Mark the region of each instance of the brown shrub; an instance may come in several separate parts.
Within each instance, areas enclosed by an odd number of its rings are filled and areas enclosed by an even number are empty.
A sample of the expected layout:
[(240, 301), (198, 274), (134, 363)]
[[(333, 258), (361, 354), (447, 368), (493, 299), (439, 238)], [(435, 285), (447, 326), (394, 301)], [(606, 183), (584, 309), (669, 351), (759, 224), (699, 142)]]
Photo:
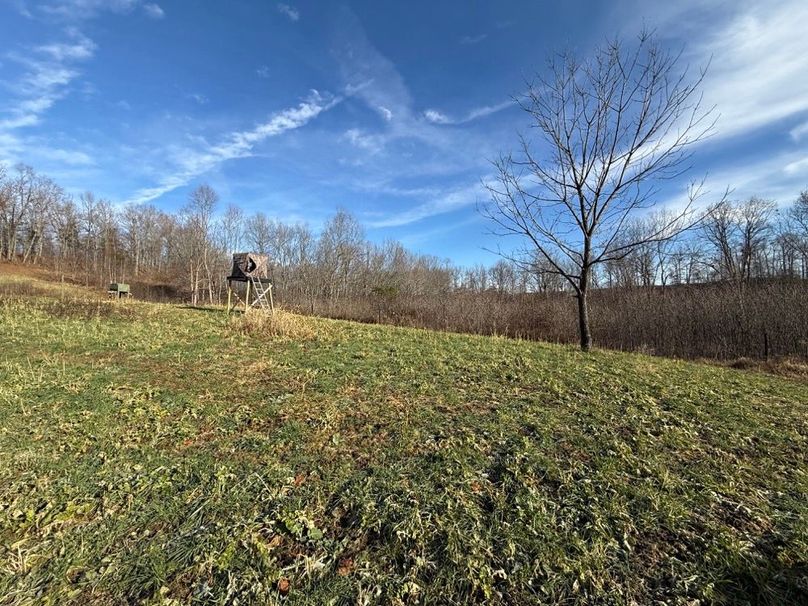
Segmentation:
[[(746, 283), (716, 283), (662, 287), (592, 290), (590, 301), (592, 329), (596, 345), (607, 348), (681, 358), (704, 358), (716, 360), (782, 358), (808, 359), (808, 280), (762, 280)], [(574, 298), (568, 293), (499, 294), (491, 291), (479, 293), (458, 291), (444, 296), (402, 296), (380, 308), (370, 297), (326, 301), (286, 302), (299, 312), (336, 318), (487, 335), (502, 335), (526, 339), (565, 343), (577, 343), (577, 311)]]

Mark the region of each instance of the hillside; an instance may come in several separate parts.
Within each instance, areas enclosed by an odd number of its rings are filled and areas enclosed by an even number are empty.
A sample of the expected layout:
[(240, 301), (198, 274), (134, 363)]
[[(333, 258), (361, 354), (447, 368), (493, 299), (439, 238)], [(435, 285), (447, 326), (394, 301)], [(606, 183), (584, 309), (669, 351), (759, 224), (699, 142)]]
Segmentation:
[(651, 357), (599, 351), (586, 355), (570, 347), (282, 315), (278, 322), (224, 315), (221, 310), (105, 300), (81, 288), (0, 274), (0, 604), (146, 604), (509, 603), (808, 603), (808, 384), (785, 378)]

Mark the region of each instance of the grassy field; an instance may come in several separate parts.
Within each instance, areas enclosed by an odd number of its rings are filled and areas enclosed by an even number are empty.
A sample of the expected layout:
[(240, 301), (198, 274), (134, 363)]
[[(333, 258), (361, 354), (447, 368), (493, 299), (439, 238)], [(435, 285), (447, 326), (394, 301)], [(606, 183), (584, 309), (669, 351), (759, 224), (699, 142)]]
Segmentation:
[(804, 381), (663, 359), (599, 351), (586, 355), (568, 347), (286, 316), (274, 322), (255, 317), (228, 317), (220, 311), (133, 302), (108, 302), (78, 288), (0, 275), (0, 604), (464, 604), (808, 603), (808, 384)]

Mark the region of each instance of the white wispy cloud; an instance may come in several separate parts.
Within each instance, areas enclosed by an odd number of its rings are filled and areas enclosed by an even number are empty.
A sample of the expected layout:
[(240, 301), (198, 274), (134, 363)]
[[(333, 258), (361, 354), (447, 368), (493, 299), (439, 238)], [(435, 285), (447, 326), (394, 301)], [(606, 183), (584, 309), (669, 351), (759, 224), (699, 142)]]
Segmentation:
[[(384, 146), (407, 140), (416, 142), (426, 150), (430, 148), (445, 158), (462, 156), (468, 159), (470, 146), (465, 138), (474, 137), (470, 132), (453, 132), (437, 127), (436, 124), (464, 123), (505, 108), (510, 103), (474, 109), (460, 119), (454, 119), (435, 109), (429, 109), (424, 112), (416, 111), (413, 97), (401, 74), (392, 61), (377, 50), (368, 38), (357, 17), (348, 9), (343, 9), (335, 24), (337, 44), (334, 53), (339, 62), (347, 96), (363, 101), (367, 106), (385, 119), (385, 126), (377, 135), (378, 142)], [(475, 156), (481, 151), (478, 146)]]
[[(448, 124), (462, 124), (503, 109), (512, 102), (472, 109), (458, 118), (433, 108), (423, 111), (417, 110), (415, 101), (396, 65), (370, 42), (357, 17), (348, 9), (342, 9), (339, 19), (335, 20), (335, 55), (339, 62), (347, 97), (362, 102), (370, 109), (388, 119), (380, 126), (372, 125), (349, 129), (340, 137), (357, 152), (352, 157), (349, 153), (339, 161), (345, 166), (362, 166), (362, 175), (347, 176), (340, 180), (340, 184), (359, 191), (381, 196), (405, 197), (411, 206), (408, 210), (390, 214), (384, 208), (368, 222), (370, 227), (389, 227), (407, 225), (430, 217), (474, 204), (477, 199), (477, 177), (487, 166), (486, 158), (496, 156), (496, 141), (480, 129), (464, 128), (443, 128)], [(476, 185), (449, 190), (435, 184), (448, 178), (456, 183), (474, 181)], [(413, 180), (430, 185), (412, 189)]]
[(91, 40), (84, 36), (77, 30), (71, 28), (67, 30), (73, 39), (69, 42), (60, 42), (47, 44), (35, 47), (34, 51), (43, 55), (58, 63), (63, 63), (67, 61), (82, 60), (88, 59), (92, 57), (96, 49), (95, 45)]
[(447, 115), (439, 110), (433, 109), (428, 109), (424, 111), (424, 116), (426, 120), (434, 124), (449, 125), (465, 124), (473, 121), (516, 106), (516, 105), (511, 99), (497, 104), (484, 106), (472, 109), (462, 117), (454, 118)]
[(430, 122), (436, 124), (451, 124), (455, 122), (451, 119), (440, 111), (432, 109), (427, 109), (424, 113), (424, 117)]
[(808, 181), (808, 156), (803, 158), (786, 164), (783, 170), (787, 175), (796, 176), (798, 175), (804, 178)]
[(792, 139), (796, 141), (799, 141), (808, 134), (808, 121), (807, 121), (793, 128), (789, 133)]
[(164, 10), (156, 3), (147, 3), (143, 5), (143, 9), (147, 16), (153, 19), (159, 20), (164, 18), (165, 14)]
[(159, 20), (165, 18), (165, 13), (162, 7), (154, 2), (145, 2), (141, 0), (48, 0), (34, 6), (33, 9), (27, 9), (30, 17), (35, 14), (42, 14), (68, 22), (78, 22), (91, 19), (105, 12), (126, 15), (135, 13), (137, 8), (141, 8), (144, 14), (151, 19)]
[(27, 18), (33, 18), (33, 14), (29, 9), (26, 3), (26, 0), (8, 0), (8, 4), (19, 14)]
[(296, 22), (300, 19), (300, 15), (299, 11), (295, 8), (287, 4), (283, 3), (277, 3), (277, 10), (282, 14), (289, 18), (291, 21)]
[(508, 100), (492, 105), (487, 105), (472, 109), (468, 114), (465, 121), (470, 121), (490, 115), (517, 106), (513, 100)]
[(69, 150), (54, 148), (43, 147), (38, 150), (37, 157), (55, 162), (61, 165), (74, 166), (91, 166), (95, 164), (95, 160), (88, 154), (80, 150)]
[(398, 227), (414, 223), (430, 217), (473, 206), (485, 197), (487, 193), (482, 183), (477, 183), (446, 191), (425, 202), (405, 211), (376, 220), (366, 221), (367, 225), (372, 228), (393, 227)]
[(377, 136), (367, 133), (361, 129), (357, 128), (350, 128), (341, 137), (355, 147), (372, 154), (378, 153), (382, 148), (382, 143)]
[(704, 184), (704, 190), (714, 195), (705, 197), (704, 202), (714, 202), (716, 197), (725, 191), (727, 187), (731, 187), (731, 198), (740, 200), (753, 196), (758, 196), (775, 201), (781, 205), (790, 204), (808, 183), (808, 151), (798, 151), (788, 150), (773, 153), (764, 159), (758, 159), (742, 161), (734, 158), (707, 175)]
[[(808, 17), (808, 3), (803, 0), (781, 0), (763, 3), (752, 0), (686, 0), (655, 11), (653, 25), (668, 38), (687, 43), (685, 61), (693, 66), (710, 66), (703, 84), (704, 107), (715, 106), (719, 116), (713, 140), (724, 139), (746, 134), (787, 119), (795, 119), (808, 110), (808, 81), (805, 58), (808, 54), (808, 37), (804, 32)], [(629, 3), (635, 10), (644, 4)], [(638, 14), (648, 14), (638, 9)]]
[(312, 91), (311, 95), (297, 106), (275, 113), (266, 121), (249, 130), (230, 133), (224, 136), (219, 144), (214, 145), (204, 144), (195, 148), (185, 148), (178, 151), (175, 160), (175, 169), (161, 179), (157, 185), (139, 190), (131, 197), (130, 202), (140, 203), (151, 201), (175, 189), (186, 185), (193, 179), (206, 173), (227, 160), (251, 156), (255, 146), (267, 139), (301, 127), (340, 102), (340, 98)]
[(127, 13), (132, 11), (140, 2), (140, 0), (52, 0), (37, 7), (44, 13), (69, 20), (82, 20), (91, 18), (103, 11), (107, 11), (119, 13)]
[(336, 46), (334, 53), (339, 61), (341, 74), (345, 82), (346, 95), (359, 99), (390, 123), (390, 128), (401, 128), (414, 121), (412, 97), (401, 75), (391, 61), (376, 50), (369, 40), (355, 15), (347, 9), (343, 9), (335, 25)]
[[(808, 20), (808, 4), (802, 0), (781, 0), (771, 3), (759, 3), (752, 0), (684, 0), (661, 7), (654, 26), (675, 46), (686, 43), (683, 61), (692, 66), (710, 65), (702, 87), (704, 108), (716, 107), (717, 121), (714, 134), (703, 142), (710, 145), (714, 156), (723, 152), (732, 157), (731, 165), (724, 166), (724, 160), (707, 177), (706, 188), (717, 193), (730, 186), (735, 197), (742, 198), (757, 195), (776, 200), (782, 204), (789, 203), (808, 182), (808, 149), (794, 150), (794, 143), (800, 144), (808, 133), (808, 82), (804, 57), (808, 56), (808, 41), (802, 24)], [(783, 132), (784, 138), (780, 147), (772, 139), (765, 144), (772, 150), (767, 158), (747, 160), (737, 154), (736, 139), (750, 140), (764, 131), (774, 133)]]
[(39, 124), (44, 114), (59, 100), (68, 94), (69, 86), (80, 74), (76, 64), (92, 57), (95, 51), (95, 44), (76, 30), (70, 29), (66, 40), (37, 46), (20, 52), (13, 52), (7, 55), (8, 59), (22, 66), (23, 72), (17, 81), (9, 84), (10, 94), (7, 98), (7, 102), (0, 107), (0, 156), (6, 159), (16, 159), (17, 154), (23, 151), (33, 152), (33, 147), (19, 131)]
[(469, 35), (463, 36), (460, 40), (460, 44), (465, 45), (474, 45), (480, 43), (488, 37), (488, 33), (483, 33), (476, 35)]
[(436, 227), (429, 229), (406, 233), (397, 237), (397, 240), (406, 247), (411, 248), (416, 248), (426, 244), (433, 244), (437, 241), (441, 241), (447, 233), (453, 232), (475, 223), (482, 223), (486, 220), (481, 215), (474, 213), (469, 213), (468, 218), (443, 223)]
[(260, 78), (266, 79), (270, 77), (271, 73), (269, 67), (265, 65), (260, 65), (256, 70), (256, 75)]

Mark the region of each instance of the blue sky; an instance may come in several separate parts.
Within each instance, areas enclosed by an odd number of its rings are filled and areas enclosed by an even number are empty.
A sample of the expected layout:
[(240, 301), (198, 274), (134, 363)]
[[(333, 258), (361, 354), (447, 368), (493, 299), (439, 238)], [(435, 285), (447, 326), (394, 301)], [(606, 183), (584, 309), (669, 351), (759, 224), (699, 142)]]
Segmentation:
[[(756, 1), (742, 0), (511, 2), (398, 2), (373, 0), (350, 2), (203, 0), (145, 2), (138, 0), (0, 0), (0, 163), (24, 162), (51, 176), (72, 193), (90, 190), (115, 202), (147, 201), (167, 210), (180, 208), (192, 187), (207, 181), (229, 202), (288, 221), (306, 221), (315, 229), (340, 206), (359, 217), (372, 240), (399, 239), (411, 248), (466, 264), (495, 259), (484, 248), (497, 246), (475, 207), (485, 197), (479, 182), (491, 173), (489, 160), (515, 147), (517, 133), (528, 131), (526, 116), (509, 101), (555, 49), (572, 48), (584, 56), (607, 36), (633, 36), (645, 25), (656, 29), (666, 45), (684, 49), (683, 61), (696, 67), (711, 62), (703, 93), (720, 115), (715, 135), (697, 147), (692, 179), (707, 175), (708, 189), (717, 193), (729, 185), (737, 198), (758, 194), (789, 204), (808, 183), (808, 8), (806, 0)], [(685, 180), (666, 189), (666, 201), (683, 196)]]

